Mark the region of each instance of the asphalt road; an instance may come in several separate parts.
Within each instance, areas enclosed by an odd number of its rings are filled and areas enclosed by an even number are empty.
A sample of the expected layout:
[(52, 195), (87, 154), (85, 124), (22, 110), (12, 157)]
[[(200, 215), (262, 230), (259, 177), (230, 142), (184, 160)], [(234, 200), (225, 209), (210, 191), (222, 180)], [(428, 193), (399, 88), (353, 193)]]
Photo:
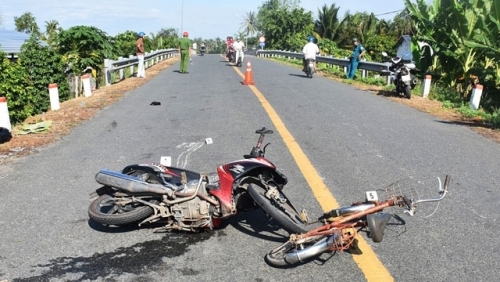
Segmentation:
[[(330, 281), (334, 280), (363, 281), (370, 276), (359, 268), (350, 253), (325, 254), (318, 260), (289, 269), (273, 269), (262, 259), (266, 252), (286, 240), (286, 233), (259, 211), (238, 214), (226, 221), (223, 229), (199, 234), (153, 233), (150, 228), (104, 228), (88, 220), (89, 194), (99, 187), (93, 177), (100, 168), (119, 170), (129, 164), (159, 161), (160, 156), (172, 156), (173, 164), (203, 172), (215, 172), (217, 166), (240, 158), (254, 146), (258, 136), (253, 132), (263, 126), (273, 129), (275, 125), (250, 87), (241, 84), (243, 78), (218, 54), (194, 58), (188, 74), (179, 74), (177, 63), (77, 128), (62, 140), (34, 154), (0, 166), (0, 281)], [(421, 191), (424, 196), (436, 196), (438, 178), (451, 174), (450, 193), (431, 217), (422, 218), (433, 212), (433, 208), (423, 207), (419, 216), (400, 215), (406, 222), (405, 226), (390, 226), (381, 244), (368, 242), (395, 281), (496, 281), (500, 267), (499, 230), (500, 181), (497, 174), (500, 169), (500, 146), (461, 126), (438, 119), (371, 93), (320, 77), (307, 78), (297, 69), (247, 55), (251, 62), (255, 86), (267, 100), (312, 163), (331, 193), (341, 205), (363, 200), (365, 191), (379, 189), (394, 181), (411, 176), (421, 179), (429, 189)], [(297, 206), (307, 208), (310, 215), (318, 215), (323, 211), (280, 134), (276, 132), (265, 139), (271, 143), (266, 154), (289, 179), (285, 192)], [(161, 106), (149, 106), (152, 101), (161, 101)], [(205, 138), (212, 138), (214, 144), (204, 144)]]

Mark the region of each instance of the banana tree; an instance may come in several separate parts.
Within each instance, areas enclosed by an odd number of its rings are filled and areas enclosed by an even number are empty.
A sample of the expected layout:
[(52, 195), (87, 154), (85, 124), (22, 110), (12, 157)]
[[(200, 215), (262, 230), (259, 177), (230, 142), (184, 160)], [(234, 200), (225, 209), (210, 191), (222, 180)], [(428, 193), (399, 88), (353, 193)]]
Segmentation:
[[(432, 5), (427, 5), (425, 0), (417, 0), (415, 5), (409, 0), (404, 0), (405, 5), (414, 21), (418, 32), (417, 40), (428, 42), (433, 48), (439, 58), (441, 70), (442, 68), (443, 78), (450, 86), (454, 86), (461, 79), (465, 79), (466, 84), (473, 69), (479, 67), (481, 58), (484, 56), (483, 48), (480, 42), (482, 41), (486, 43), (486, 39), (491, 37), (491, 32), (487, 30), (487, 19), (489, 12), (485, 3), (494, 2), (491, 0), (434, 0)], [(482, 31), (480, 35), (477, 31)]]

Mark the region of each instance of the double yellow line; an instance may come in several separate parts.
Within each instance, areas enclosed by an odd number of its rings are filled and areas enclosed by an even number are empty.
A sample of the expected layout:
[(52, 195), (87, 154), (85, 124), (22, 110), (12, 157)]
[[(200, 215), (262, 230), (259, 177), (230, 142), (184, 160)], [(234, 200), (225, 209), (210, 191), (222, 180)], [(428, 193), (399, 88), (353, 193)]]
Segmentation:
[[(287, 128), (279, 116), (265, 97), (253, 84), (248, 86), (256, 96), (272, 121), (276, 129), (280, 134), (302, 173), (309, 185), (313, 193), (323, 210), (326, 211), (339, 207), (337, 200), (333, 196), (308, 158)], [(353, 259), (357, 265), (364, 274), (367, 281), (384, 281), (382, 282), (395, 281), (389, 272), (381, 262), (369, 244), (365, 241), (363, 237), (358, 236), (358, 247), (363, 253), (359, 255), (353, 255)], [(236, 67), (234, 67), (235, 71), (244, 79), (244, 74)]]

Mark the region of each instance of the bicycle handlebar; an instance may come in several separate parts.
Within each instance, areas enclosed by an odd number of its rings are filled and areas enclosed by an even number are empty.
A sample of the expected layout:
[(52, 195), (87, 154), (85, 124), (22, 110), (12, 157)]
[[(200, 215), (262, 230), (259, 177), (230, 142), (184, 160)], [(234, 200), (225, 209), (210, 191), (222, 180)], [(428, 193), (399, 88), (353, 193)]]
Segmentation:
[(448, 192), (449, 183), (451, 178), (449, 175), (446, 175), (445, 180), (443, 185), (440, 178), (438, 176), (439, 186), (439, 191), (440, 197), (437, 198), (421, 199), (415, 201), (411, 201), (408, 203), (404, 198), (406, 197), (402, 197), (406, 206), (407, 206), (408, 210), (409, 211), (404, 211), (406, 212), (412, 216), (413, 216), (416, 208), (417, 204), (421, 203), (430, 202), (438, 202), (442, 200), (446, 197), (446, 195)]

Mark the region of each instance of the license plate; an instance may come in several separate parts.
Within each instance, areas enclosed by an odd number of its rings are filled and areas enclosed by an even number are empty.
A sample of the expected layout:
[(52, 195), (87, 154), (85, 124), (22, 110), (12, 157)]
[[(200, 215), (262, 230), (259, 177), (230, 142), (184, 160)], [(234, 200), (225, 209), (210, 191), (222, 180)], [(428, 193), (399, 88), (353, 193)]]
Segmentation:
[(402, 81), (406, 82), (411, 80), (410, 75), (406, 75), (402, 76)]

